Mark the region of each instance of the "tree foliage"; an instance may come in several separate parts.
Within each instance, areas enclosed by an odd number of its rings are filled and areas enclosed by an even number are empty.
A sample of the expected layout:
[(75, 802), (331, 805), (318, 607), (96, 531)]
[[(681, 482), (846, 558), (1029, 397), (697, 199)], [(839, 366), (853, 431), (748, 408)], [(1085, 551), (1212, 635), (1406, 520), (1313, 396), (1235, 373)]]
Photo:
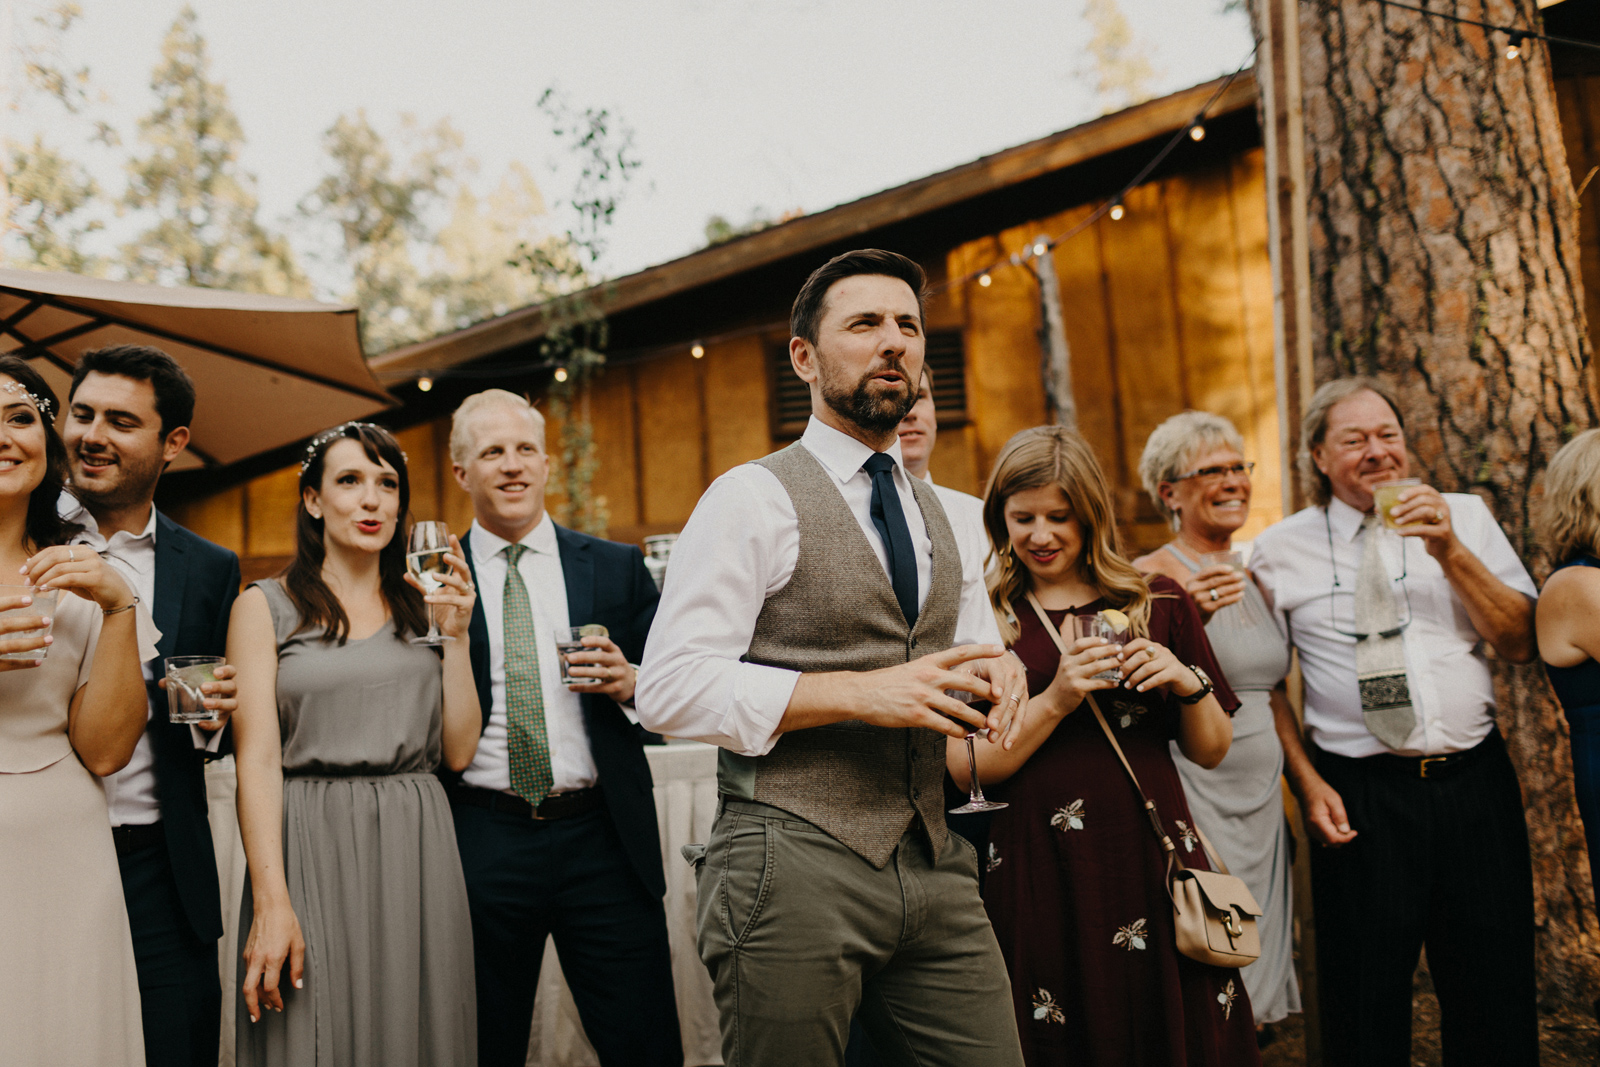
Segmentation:
[(185, 7), (169, 29), (150, 80), (157, 106), (140, 123), (139, 139), (147, 151), (127, 161), (129, 183), (123, 199), (126, 207), (154, 215), (154, 223), (121, 249), (128, 276), (139, 280), (298, 295), (310, 293), (285, 237), (269, 233), (259, 222), (254, 178), (238, 162), (245, 139), (222, 82), (211, 79), (210, 60), (193, 8)]
[(1084, 15), (1090, 26), (1091, 37), (1088, 43), (1089, 67), (1087, 73), (1096, 93), (1106, 105), (1108, 111), (1142, 102), (1151, 96), (1150, 86), (1156, 73), (1144, 55), (1147, 47), (1135, 40), (1128, 22), (1116, 0), (1086, 0)]

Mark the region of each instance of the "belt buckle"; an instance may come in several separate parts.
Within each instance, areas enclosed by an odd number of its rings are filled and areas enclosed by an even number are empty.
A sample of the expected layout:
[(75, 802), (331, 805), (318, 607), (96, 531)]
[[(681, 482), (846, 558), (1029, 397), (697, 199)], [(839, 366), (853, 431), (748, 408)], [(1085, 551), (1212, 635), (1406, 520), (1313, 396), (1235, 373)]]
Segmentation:
[(1448, 756), (1433, 756), (1431, 757), (1422, 757), (1419, 762), (1419, 774), (1421, 778), (1426, 779), (1430, 777), (1429, 772), (1429, 765), (1433, 763), (1441, 763), (1447, 760)]

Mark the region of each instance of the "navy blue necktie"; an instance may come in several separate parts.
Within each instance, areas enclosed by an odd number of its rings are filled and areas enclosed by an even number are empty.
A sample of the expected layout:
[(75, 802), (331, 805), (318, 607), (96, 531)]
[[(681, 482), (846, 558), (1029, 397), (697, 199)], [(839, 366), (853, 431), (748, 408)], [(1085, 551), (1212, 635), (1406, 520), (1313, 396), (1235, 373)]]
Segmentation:
[(870, 476), (872, 483), (870, 515), (885, 545), (888, 561), (888, 570), (893, 589), (908, 625), (914, 627), (918, 614), (917, 565), (908, 525), (893, 479), (894, 460), (885, 453), (874, 453), (865, 463), (863, 468)]

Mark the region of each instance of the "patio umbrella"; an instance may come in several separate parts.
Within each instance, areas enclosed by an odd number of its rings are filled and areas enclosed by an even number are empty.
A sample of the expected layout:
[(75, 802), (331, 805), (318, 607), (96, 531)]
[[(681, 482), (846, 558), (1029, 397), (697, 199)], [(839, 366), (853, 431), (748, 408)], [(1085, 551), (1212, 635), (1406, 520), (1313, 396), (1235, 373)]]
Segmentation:
[(30, 360), (65, 402), (73, 367), (82, 351), (122, 343), (148, 344), (170, 353), (193, 378), (198, 395), (189, 448), (173, 463), (172, 470), (222, 467), (308, 437), (320, 430), (394, 406), (396, 402), (369, 371), (361, 350), (356, 309), (306, 300), (201, 288), (178, 288), (97, 279), (69, 274), (0, 268), (0, 351)]

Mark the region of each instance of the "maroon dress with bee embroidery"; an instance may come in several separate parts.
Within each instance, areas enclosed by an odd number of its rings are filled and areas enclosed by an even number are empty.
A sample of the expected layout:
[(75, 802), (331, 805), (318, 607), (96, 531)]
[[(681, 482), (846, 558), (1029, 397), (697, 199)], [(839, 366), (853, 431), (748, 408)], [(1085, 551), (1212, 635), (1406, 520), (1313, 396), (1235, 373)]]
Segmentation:
[[(1176, 949), (1165, 859), (1130, 780), (1086, 703), (1064, 719), (1020, 771), (988, 794), (1010, 804), (992, 823), (984, 896), (1010, 975), (1025, 1060), (1030, 1067), (1243, 1067), (1260, 1063), (1252, 1015), (1238, 970), (1209, 967), (1182, 956)], [(1187, 865), (1207, 867), (1167, 743), (1176, 736), (1182, 706), (1162, 690), (1143, 694), (1115, 688), (1096, 693), (1101, 708)], [(1230, 714), (1239, 705), (1216, 664), (1196, 608), (1177, 582), (1153, 575), (1150, 638), (1170, 648), (1182, 663), (1199, 665), (1215, 682), (1217, 699)], [(1048, 688), (1060, 659), (1057, 648), (1025, 599), (1013, 606), (1022, 631), (1013, 648), (1027, 667), (1031, 695)], [(1071, 614), (1087, 614), (1109, 605), (1102, 601), (1048, 614), (1071, 644)]]

